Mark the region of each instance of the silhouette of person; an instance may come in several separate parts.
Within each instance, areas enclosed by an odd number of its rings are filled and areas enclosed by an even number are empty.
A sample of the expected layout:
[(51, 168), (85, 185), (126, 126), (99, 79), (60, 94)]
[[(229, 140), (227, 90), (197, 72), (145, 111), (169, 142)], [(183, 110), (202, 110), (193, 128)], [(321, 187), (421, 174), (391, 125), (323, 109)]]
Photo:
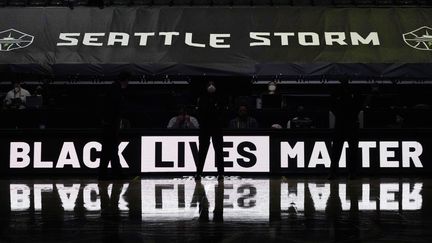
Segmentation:
[(195, 187), (191, 204), (192, 207), (196, 207), (198, 203), (199, 213), (199, 221), (202, 222), (208, 222), (209, 220), (209, 203), (205, 190), (204, 186), (201, 182), (201, 180), (196, 180), (195, 183)]
[(350, 180), (346, 186), (347, 192), (348, 198), (349, 196), (350, 208), (348, 213), (348, 217), (343, 216), (346, 214), (342, 211), (342, 205), (339, 188), (340, 184), (338, 181), (334, 180), (330, 182), (330, 195), (326, 207), (326, 217), (329, 224), (330, 236), (334, 239), (330, 239), (331, 241), (336, 242), (344, 241), (349, 242), (361, 242), (360, 236), (359, 215), (359, 209), (358, 205), (359, 201), (359, 196), (361, 193), (361, 183), (357, 184), (358, 182)]
[(350, 177), (355, 177), (357, 170), (357, 156), (359, 129), (358, 115), (361, 109), (361, 104), (359, 96), (351, 90), (347, 79), (340, 79), (341, 85), (335, 94), (333, 94), (332, 99), (331, 110), (335, 117), (335, 122), (331, 155), (331, 170), (329, 179), (334, 179), (337, 174), (337, 168), (339, 163), (339, 159), (341, 155), (344, 142), (347, 141), (349, 146), (347, 150), (347, 165)]
[(213, 221), (216, 222), (223, 222), (223, 218), (224, 198), (224, 190), (225, 186), (223, 181), (219, 180), (217, 186), (216, 185), (215, 196), (215, 206), (213, 214)]
[(210, 143), (210, 137), (212, 140), (215, 153), (215, 162), (218, 173), (218, 180), (222, 180), (224, 172), (223, 149), (223, 137), (222, 133), (223, 121), (225, 107), (224, 100), (220, 94), (221, 92), (216, 89), (216, 84), (211, 81), (207, 83), (205, 91), (199, 98), (198, 105), (198, 115), (200, 124), (199, 137), (199, 158), (197, 168), (197, 173), (195, 177), (196, 180), (200, 180), (202, 174)]
[[(195, 207), (198, 203), (199, 211), (199, 222), (209, 222), (209, 207), (210, 205), (206, 194), (204, 185), (202, 184), (200, 180), (197, 180), (195, 186), (193, 197), (191, 205)], [(215, 204), (213, 214), (213, 222), (223, 222), (224, 194), (224, 182), (221, 180), (219, 180), (215, 188)]]
[(10, 184), (3, 180), (1, 184), (0, 182), (0, 190), (1, 192), (5, 192), (7, 193), (2, 193), (2, 200), (0, 200), (0, 241), (5, 239), (8, 233), (11, 226), (11, 202), (10, 198), (11, 192), (9, 192), (10, 186)]
[(270, 199), (270, 207), (269, 218), (271, 223), (280, 221), (281, 219), (281, 199), (280, 201), (281, 195), (281, 184), (287, 179), (283, 178), (279, 180), (277, 179), (271, 179), (269, 180), (270, 184), (269, 192), (271, 196)]
[(99, 177), (102, 178), (107, 177), (109, 163), (111, 160), (111, 166), (113, 170), (113, 174), (120, 175), (121, 171), (121, 167), (118, 154), (119, 134), (121, 122), (122, 112), (125, 106), (125, 93), (128, 83), (130, 75), (126, 72), (122, 72), (116, 81), (112, 83), (108, 90), (105, 100), (103, 110), (103, 128), (102, 151), (101, 161), (99, 169)]
[(123, 184), (118, 181), (114, 181), (111, 188), (110, 193), (109, 192), (109, 183), (106, 181), (101, 181), (98, 185), (99, 189), (101, 204), (101, 216), (103, 223), (103, 231), (102, 242), (121, 242), (121, 238), (119, 234), (120, 218), (120, 211), (118, 205)]
[(305, 222), (305, 226), (308, 231), (313, 232), (315, 229), (318, 219), (317, 221), (316, 215), (316, 211), (313, 199), (312, 198), (312, 194), (310, 189), (308, 185), (305, 188), (305, 193), (304, 212)]
[(351, 242), (361, 242), (360, 236), (360, 229), (359, 224), (360, 226), (359, 209), (359, 199), (361, 192), (361, 185), (357, 184), (358, 183), (354, 181), (350, 181), (347, 183), (348, 193), (351, 205), (349, 213), (349, 220), (348, 235), (353, 238)]
[(331, 241), (337, 242), (341, 241), (343, 238), (342, 233), (343, 223), (341, 222), (342, 206), (339, 196), (339, 186), (337, 182), (333, 180), (330, 184), (330, 194), (327, 203), (325, 211), (326, 217), (329, 223), (328, 228), (331, 232), (330, 233), (330, 237), (332, 237)]

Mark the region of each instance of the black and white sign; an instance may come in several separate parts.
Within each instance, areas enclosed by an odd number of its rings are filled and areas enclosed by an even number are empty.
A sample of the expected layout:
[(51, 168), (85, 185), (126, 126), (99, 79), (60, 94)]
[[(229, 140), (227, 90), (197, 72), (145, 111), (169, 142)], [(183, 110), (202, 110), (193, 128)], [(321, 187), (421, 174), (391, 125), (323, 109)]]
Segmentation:
[[(141, 172), (195, 172), (198, 161), (198, 137), (194, 136), (167, 136), (165, 137), (143, 136), (141, 145), (142, 147)], [(269, 136), (225, 136), (223, 145), (225, 172), (270, 172), (269, 159), (270, 154), (269, 149)], [(216, 172), (217, 170), (215, 163), (215, 155), (212, 143), (211, 142), (204, 169), (205, 172)]]
[[(223, 151), (224, 166), (227, 173), (262, 173), (266, 174), (283, 173), (327, 173), (331, 163), (331, 140), (318, 134), (314, 138), (310, 133), (302, 135), (298, 133), (292, 134), (288, 131), (281, 134), (264, 135), (229, 132), (224, 136)], [(43, 134), (23, 137), (23, 134), (16, 133), (0, 137), (0, 172), (10, 174), (42, 174), (59, 173), (94, 174), (98, 172), (102, 153), (102, 145), (100, 140), (95, 140), (95, 134), (75, 134), (64, 137), (58, 134), (49, 135)], [(151, 135), (140, 136), (140, 132), (128, 134), (122, 137), (118, 147), (118, 154), (121, 166), (125, 173), (135, 174), (156, 173), (164, 174), (169, 173), (191, 174), (196, 172), (196, 166), (198, 162), (198, 135), (172, 134), (170, 130)], [(359, 141), (357, 152), (361, 171), (370, 173), (389, 172), (393, 173), (428, 172), (432, 170), (431, 162), (432, 154), (428, 148), (432, 146), (432, 140), (427, 135), (415, 137), (411, 135), (405, 138), (400, 134), (396, 133), (391, 137), (379, 140), (369, 139), (363, 139)], [(216, 173), (214, 147), (210, 144), (203, 172)], [(346, 142), (338, 159), (338, 165), (341, 170), (346, 170), (350, 151)]]
[[(360, 156), (361, 168), (370, 168), (372, 163), (381, 168), (409, 168), (411, 167), (422, 168), (423, 166), (420, 158), (423, 152), (423, 148), (422, 144), (416, 141), (359, 141), (358, 148), (361, 151)], [(306, 145), (312, 148), (310, 154), (306, 154), (305, 146), (305, 142), (301, 141), (291, 142), (293, 143), (281, 141), (280, 148), (281, 168), (290, 168), (289, 165), (294, 163), (297, 168), (315, 168), (319, 166), (330, 168), (331, 162), (331, 148), (328, 143), (321, 141), (317, 141)], [(338, 163), (338, 168), (347, 168), (347, 149), (349, 149), (348, 143), (345, 141)], [(379, 154), (379, 158), (371, 160), (371, 150), (374, 150)], [(400, 154), (400, 156), (396, 157), (396, 153)]]

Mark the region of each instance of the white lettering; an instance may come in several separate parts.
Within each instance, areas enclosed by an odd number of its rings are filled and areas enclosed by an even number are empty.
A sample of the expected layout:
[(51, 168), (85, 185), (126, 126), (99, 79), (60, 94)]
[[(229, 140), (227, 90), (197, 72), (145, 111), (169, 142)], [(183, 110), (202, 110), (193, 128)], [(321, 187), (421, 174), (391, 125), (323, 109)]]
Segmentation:
[(369, 168), (370, 166), (370, 149), (372, 148), (376, 148), (376, 142), (359, 142), (359, 148), (361, 148), (362, 154), (362, 167), (365, 168)]
[(380, 41), (377, 32), (371, 32), (365, 39), (356, 32), (352, 32), (350, 33), (352, 45), (368, 44), (372, 43), (372, 45), (376, 46), (380, 45)]
[(346, 166), (346, 152), (349, 147), (348, 142), (345, 141), (343, 144), (342, 150), (341, 152), (341, 156), (340, 156), (338, 164), (339, 168), (345, 168)]
[(27, 185), (19, 184), (10, 184), (10, 199), (11, 211), (24, 211), (30, 209), (30, 194), (31, 190), (30, 189)]
[(324, 165), (325, 168), (329, 168), (331, 164), (331, 161), (325, 142), (320, 141), (322, 142), (316, 142), (312, 151), (308, 167), (311, 168), (315, 168), (320, 164)]
[(172, 43), (173, 36), (178, 36), (179, 34), (179, 32), (159, 32), (159, 36), (163, 36), (165, 37), (164, 40), (164, 45), (165, 45), (169, 46), (173, 44)]
[(288, 168), (289, 166), (289, 158), (297, 158), (297, 167), (300, 168), (304, 168), (305, 166), (304, 146), (304, 142), (297, 142), (292, 148), (288, 142), (281, 142), (280, 145), (281, 167), (284, 168)]
[(279, 36), (281, 39), (281, 45), (284, 46), (288, 46), (289, 44), (289, 36), (295, 36), (295, 34), (290, 32), (277, 32), (273, 34), (275, 35), (273, 36)]
[(187, 44), (189, 46), (201, 48), (205, 48), (206, 46), (205, 44), (195, 43), (193, 41), (193, 33), (185, 33), (185, 44)]
[(30, 149), (30, 145), (24, 142), (11, 142), (10, 145), (10, 168), (24, 168), (30, 165), (30, 155), (29, 157)]
[(370, 184), (362, 184), (362, 196), (360, 201), (359, 199), (359, 205), (358, 203), (359, 209), (360, 210), (376, 210), (377, 205), (376, 201), (372, 200), (370, 200)]
[(61, 42), (57, 43), (57, 46), (77, 46), (79, 41), (78, 40), (78, 39), (74, 37), (80, 37), (80, 33), (60, 33), (59, 38), (61, 40), (66, 42)]
[(250, 37), (251, 39), (259, 41), (260, 42), (252, 42), (251, 41), (250, 46), (270, 46), (271, 44), (271, 40), (263, 36), (270, 36), (270, 33), (268, 32), (250, 32)]
[(344, 32), (325, 32), (324, 35), (325, 35), (325, 39), (326, 45), (330, 45), (331, 46), (335, 43), (339, 44), (340, 45), (349, 45), (345, 42), (346, 36)]
[(399, 191), (399, 184), (397, 183), (382, 183), (384, 184), (380, 184), (380, 209), (383, 210), (398, 210), (398, 203), (395, 199), (395, 193)]
[(347, 199), (347, 185), (345, 184), (339, 184), (339, 197), (341, 201), (342, 210), (344, 210), (345, 211), (350, 209), (351, 205), (351, 201)]
[(120, 43), (122, 47), (123, 46), (127, 46), (129, 43), (129, 34), (125, 33), (117, 32), (110, 32), (109, 34), (107, 46), (112, 46), (116, 43)]
[(230, 45), (228, 44), (224, 44), (225, 42), (225, 40), (221, 38), (229, 38), (230, 36), (230, 34), (210, 34), (210, 46), (214, 48), (230, 48)]
[(299, 44), (303, 46), (319, 46), (320, 44), (319, 36), (317, 33), (311, 32), (299, 32), (298, 35), (299, 40)]
[(73, 211), (75, 207), (79, 192), (80, 186), (80, 184), (74, 184), (70, 187), (67, 187), (63, 184), (56, 184), (56, 186), (60, 199), (62, 203), (62, 206), (65, 211)]
[(35, 211), (39, 211), (42, 210), (42, 192), (52, 192), (53, 188), (53, 185), (51, 184), (35, 184), (34, 187), (34, 209)]
[(138, 33), (135, 33), (134, 36), (140, 37), (140, 41), (139, 45), (142, 46), (146, 46), (147, 44), (148, 38), (149, 36), (153, 36), (156, 34), (153, 32), (142, 32)]
[(101, 46), (104, 44), (100, 42), (98, 42), (98, 37), (101, 37), (105, 36), (105, 33), (85, 33), (84, 36), (83, 41), (83, 45), (90, 46)]
[(51, 161), (42, 161), (42, 147), (41, 149), (42, 143), (40, 142), (35, 142), (34, 145), (34, 168), (53, 168), (53, 162)]
[(423, 149), (422, 145), (418, 142), (402, 142), (402, 163), (403, 167), (410, 167), (410, 161), (412, 161), (415, 167), (420, 168), (424, 167), (423, 166), (420, 160), (420, 155), (422, 154), (423, 150)]
[[(128, 146), (129, 142), (121, 142), (118, 147), (118, 154), (121, 167), (122, 168), (129, 168), (128, 164), (125, 159), (122, 153), (124, 153), (123, 152), (127, 146)], [(108, 167), (111, 168), (111, 160)]]
[(80, 168), (80, 165), (77, 153), (73, 142), (64, 142), (56, 165), (56, 168), (64, 168), (66, 164), (67, 165), (71, 165), (73, 169), (74, 168)]
[(321, 211), (325, 210), (330, 194), (330, 185), (329, 183), (321, 184), (312, 183), (308, 183), (309, 191), (310, 189), (310, 194), (316, 210)]
[(415, 183), (412, 192), (410, 189), (410, 183), (403, 183), (402, 188), (402, 209), (405, 210), (418, 210), (422, 208), (422, 204), (423, 202), (421, 194), (420, 194), (422, 189), (423, 183)]
[[(101, 209), (101, 205), (99, 193), (99, 188), (97, 184), (89, 184), (83, 188), (83, 193), (84, 207), (89, 211), (97, 211)], [(91, 196), (94, 195), (93, 197)]]
[(100, 158), (95, 158), (95, 160), (91, 160), (91, 150), (93, 149), (97, 151), (97, 152), (101, 152), (102, 148), (102, 147), (101, 143), (97, 142), (90, 142), (86, 144), (83, 149), (83, 162), (86, 167), (91, 168), (98, 168), (100, 164)]
[(380, 167), (383, 168), (398, 168), (399, 166), (399, 161), (393, 160), (389, 160), (389, 158), (394, 158), (395, 156), (395, 151), (389, 151), (389, 148), (398, 148), (398, 142), (396, 141), (391, 141), (387, 142), (380, 142)]

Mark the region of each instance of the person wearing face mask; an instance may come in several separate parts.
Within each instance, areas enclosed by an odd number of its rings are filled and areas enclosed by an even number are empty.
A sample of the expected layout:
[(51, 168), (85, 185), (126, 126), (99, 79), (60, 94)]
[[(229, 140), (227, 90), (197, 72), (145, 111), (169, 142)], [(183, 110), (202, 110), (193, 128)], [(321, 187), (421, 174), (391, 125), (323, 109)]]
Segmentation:
[(229, 126), (230, 129), (254, 129), (258, 128), (258, 124), (256, 119), (248, 115), (248, 110), (246, 106), (244, 105), (240, 105), (238, 111), (238, 116), (230, 121)]
[(197, 173), (195, 177), (196, 180), (200, 180), (202, 174), (210, 143), (210, 137), (212, 140), (215, 153), (215, 161), (218, 173), (218, 180), (223, 180), (224, 167), (223, 162), (223, 137), (222, 132), (224, 112), (226, 107), (224, 100), (220, 95), (221, 92), (217, 90), (215, 83), (211, 81), (207, 83), (205, 91), (200, 97), (198, 101), (198, 117), (200, 122), (199, 139), (199, 159), (197, 167)]
[(275, 94), (277, 87), (275, 82), (273, 81), (269, 83), (268, 86), (268, 94), (273, 95)]
[(26, 108), (25, 103), (26, 105), (26, 97), (31, 96), (30, 92), (25, 89), (21, 87), (21, 81), (13, 81), (14, 89), (10, 90), (7, 94), (4, 100), (4, 103), (7, 109), (24, 109)]

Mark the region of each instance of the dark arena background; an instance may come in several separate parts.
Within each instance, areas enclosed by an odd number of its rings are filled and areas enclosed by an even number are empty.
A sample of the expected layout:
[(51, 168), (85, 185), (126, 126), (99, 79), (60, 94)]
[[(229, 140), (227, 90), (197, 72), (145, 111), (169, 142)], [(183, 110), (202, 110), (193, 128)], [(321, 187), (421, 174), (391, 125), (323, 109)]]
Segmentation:
[(0, 242), (345, 242), (432, 242), (432, 1), (419, 0), (0, 0)]

